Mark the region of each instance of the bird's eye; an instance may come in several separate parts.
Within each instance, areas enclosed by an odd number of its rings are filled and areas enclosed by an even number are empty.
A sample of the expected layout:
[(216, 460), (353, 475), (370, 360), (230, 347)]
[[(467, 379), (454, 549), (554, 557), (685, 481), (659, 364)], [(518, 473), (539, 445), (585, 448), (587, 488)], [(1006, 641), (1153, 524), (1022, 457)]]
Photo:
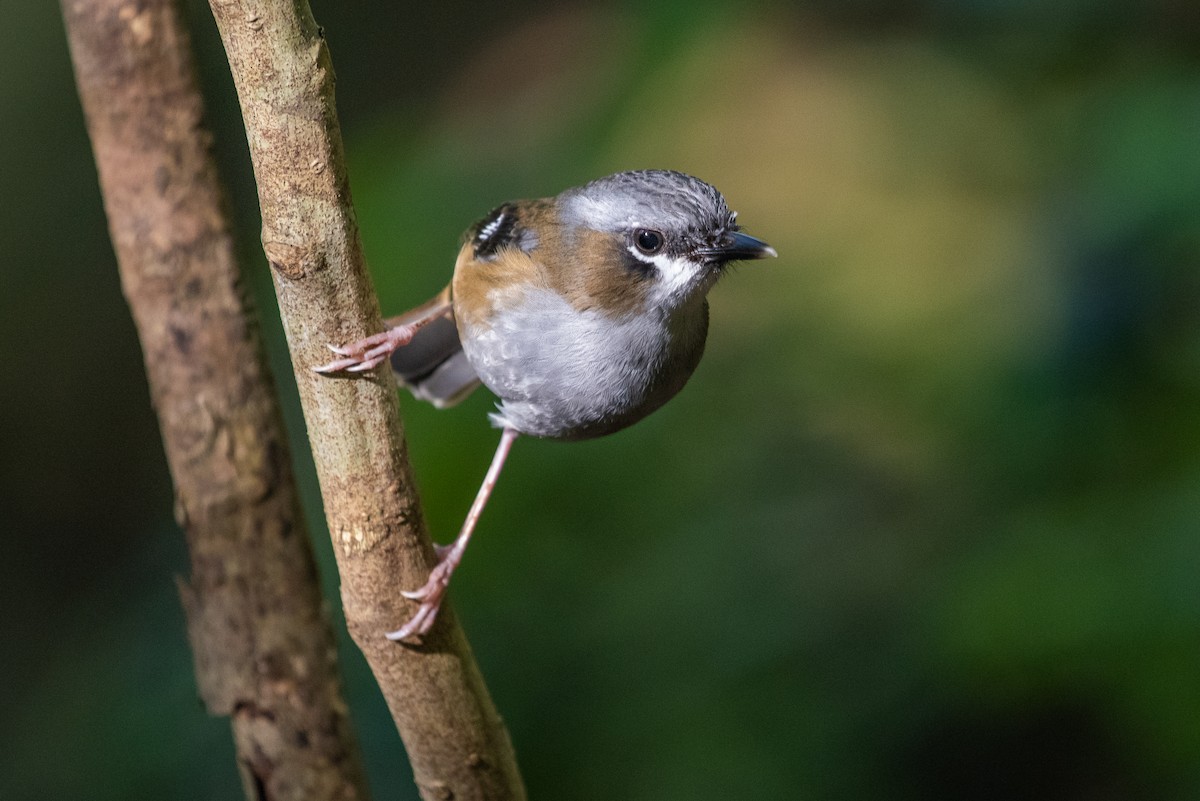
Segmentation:
[(650, 229), (636, 229), (634, 239), (637, 248), (642, 252), (648, 254), (653, 254), (658, 252), (662, 249), (665, 240), (663, 236), (660, 232)]

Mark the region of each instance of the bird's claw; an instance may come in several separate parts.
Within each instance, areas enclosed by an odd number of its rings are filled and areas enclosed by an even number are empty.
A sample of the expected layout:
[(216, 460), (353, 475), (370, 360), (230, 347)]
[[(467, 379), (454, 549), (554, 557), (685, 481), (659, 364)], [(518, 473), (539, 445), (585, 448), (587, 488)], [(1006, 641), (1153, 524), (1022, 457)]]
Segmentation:
[(369, 371), (383, 362), (393, 351), (411, 341), (419, 326), (410, 324), (398, 326), (342, 346), (327, 345), (332, 352), (343, 357), (312, 368), (315, 372), (326, 374), (344, 371), (357, 373)]
[[(449, 560), (442, 560), (431, 572), (429, 578), (424, 586), (417, 590), (400, 592), (404, 597), (421, 603), (416, 613), (399, 629), (385, 635), (389, 640), (399, 641), (414, 635), (424, 635), (432, 628), (445, 595), (454, 566)], [(439, 559), (442, 551), (449, 550), (444, 547), (439, 547)]]

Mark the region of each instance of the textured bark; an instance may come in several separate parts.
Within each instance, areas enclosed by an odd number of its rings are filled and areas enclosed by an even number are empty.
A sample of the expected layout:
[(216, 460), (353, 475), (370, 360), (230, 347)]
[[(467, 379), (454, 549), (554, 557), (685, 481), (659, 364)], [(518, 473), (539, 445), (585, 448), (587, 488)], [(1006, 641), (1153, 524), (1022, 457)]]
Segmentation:
[(421, 645), (395, 644), (383, 636), (410, 617), (416, 606), (399, 595), (401, 589), (423, 586), (433, 563), (432, 546), (425, 531), (404, 444), (393, 377), (384, 369), (359, 377), (324, 377), (310, 369), (328, 359), (327, 344), (353, 340), (382, 329), (378, 307), (366, 269), (352, 206), (333, 94), (334, 77), (326, 44), (305, 0), (210, 0), (238, 91), (258, 188), (263, 223), (262, 240), (278, 296), (339, 569), (345, 613), (350, 633), (368, 660), (404, 741), (422, 796), (427, 799), (523, 799), (525, 795), (508, 735), (491, 701), (464, 636), (448, 604)]
[(78, 87), (88, 124), (123, 286), (141, 339), (151, 389), (176, 490), (177, 517), (186, 533), (193, 572), (180, 582), (201, 696), (211, 714), (231, 717), (243, 785), (248, 799), (366, 799), (367, 793), (336, 670), (333, 633), (324, 611), (310, 546), (297, 501), (284, 432), (259, 336), (240, 282), (230, 222), (202, 118), (202, 101), (180, 12), (174, 0), (62, 0)]

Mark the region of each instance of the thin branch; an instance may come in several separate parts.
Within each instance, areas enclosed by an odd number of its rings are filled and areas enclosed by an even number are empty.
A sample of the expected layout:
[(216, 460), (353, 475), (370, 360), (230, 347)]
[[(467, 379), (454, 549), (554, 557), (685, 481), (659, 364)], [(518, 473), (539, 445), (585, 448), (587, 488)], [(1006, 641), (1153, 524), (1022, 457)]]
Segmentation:
[(345, 613), (351, 635), (366, 656), (399, 728), (424, 799), (523, 799), (525, 795), (508, 735), (489, 697), (466, 640), (451, 611), (445, 608), (420, 647), (389, 642), (383, 635), (413, 614), (400, 589), (422, 586), (435, 559), (425, 530), (403, 440), (394, 381), (382, 370), (361, 378), (327, 378), (313, 373), (311, 367), (328, 360), (327, 344), (355, 340), (382, 329), (378, 307), (365, 265), (351, 201), (333, 95), (333, 75), (328, 49), (305, 0), (210, 0), (238, 91), (258, 188), (263, 224), (262, 239), (278, 296), (339, 569)]
[(283, 427), (252, 311), (240, 285), (231, 225), (202, 117), (203, 110), (182, 15), (174, 0), (63, 0), (62, 4), (80, 94), (88, 124), (124, 291), (137, 325), (177, 496), (177, 516), (186, 533), (192, 562), (191, 579), (180, 582), (201, 694), (211, 714), (231, 716), (243, 786), (248, 799), (366, 799), (368, 794), (336, 673), (334, 639), (322, 602), (310, 546), (298, 504)]

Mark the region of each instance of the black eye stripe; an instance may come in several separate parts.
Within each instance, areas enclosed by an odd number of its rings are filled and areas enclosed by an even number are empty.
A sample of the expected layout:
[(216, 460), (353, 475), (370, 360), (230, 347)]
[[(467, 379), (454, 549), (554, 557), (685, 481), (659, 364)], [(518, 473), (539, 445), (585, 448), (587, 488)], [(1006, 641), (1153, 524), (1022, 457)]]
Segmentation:
[(619, 252), (623, 265), (629, 272), (633, 273), (642, 278), (647, 278), (653, 275), (657, 269), (654, 264), (640, 255), (634, 249), (619, 248)]

